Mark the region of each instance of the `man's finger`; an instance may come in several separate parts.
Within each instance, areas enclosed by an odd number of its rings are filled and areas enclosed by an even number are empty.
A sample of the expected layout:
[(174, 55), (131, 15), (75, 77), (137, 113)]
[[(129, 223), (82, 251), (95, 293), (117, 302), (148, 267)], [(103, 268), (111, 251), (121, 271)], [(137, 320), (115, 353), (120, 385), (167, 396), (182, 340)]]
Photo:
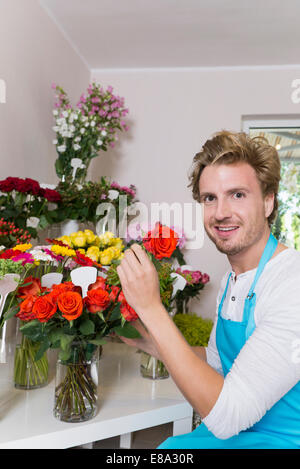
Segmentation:
[(144, 249), (139, 245), (135, 243), (129, 248), (132, 250), (138, 259), (141, 264), (150, 263), (152, 263), (151, 262), (146, 253)]

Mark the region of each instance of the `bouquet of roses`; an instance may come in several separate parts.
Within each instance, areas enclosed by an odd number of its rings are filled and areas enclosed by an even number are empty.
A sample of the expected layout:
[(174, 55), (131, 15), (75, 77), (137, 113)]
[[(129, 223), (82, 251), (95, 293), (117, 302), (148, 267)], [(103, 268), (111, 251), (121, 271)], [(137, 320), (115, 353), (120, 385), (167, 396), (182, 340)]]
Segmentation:
[(82, 94), (77, 104), (77, 108), (73, 109), (70, 103), (66, 93), (60, 86), (53, 84), (52, 87), (56, 92), (57, 99), (54, 112), (55, 124), (53, 128), (57, 136), (53, 142), (59, 155), (55, 163), (56, 173), (60, 179), (69, 180), (77, 180), (81, 182), (85, 179), (88, 167), (92, 158), (97, 157), (100, 150), (106, 151), (108, 146), (113, 147), (118, 138), (116, 134), (118, 130), (123, 131), (129, 130), (123, 118), (127, 115), (128, 111), (124, 106), (124, 99), (113, 94), (113, 89), (110, 85), (105, 91), (100, 85), (94, 83), (89, 85), (86, 95)]
[(0, 216), (5, 220), (11, 223), (12, 219), (16, 228), (27, 230), (32, 237), (36, 238), (38, 229), (44, 229), (50, 223), (56, 221), (52, 219), (52, 211), (50, 208), (50, 203), (55, 203), (61, 200), (60, 194), (55, 190), (41, 187), (38, 181), (28, 178), (8, 177), (4, 180), (0, 181)]

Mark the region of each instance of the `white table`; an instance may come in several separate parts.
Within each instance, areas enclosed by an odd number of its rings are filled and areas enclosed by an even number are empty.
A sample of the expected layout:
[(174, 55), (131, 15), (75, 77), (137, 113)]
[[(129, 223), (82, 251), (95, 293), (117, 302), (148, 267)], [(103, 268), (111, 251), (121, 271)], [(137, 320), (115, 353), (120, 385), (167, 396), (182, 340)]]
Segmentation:
[(22, 448), (33, 449), (41, 448), (60, 449), (87, 444), (99, 440), (121, 435), (120, 446), (130, 448), (131, 432), (170, 422), (173, 422), (173, 434), (178, 435), (192, 431), (192, 419), (193, 409), (177, 388), (171, 377), (163, 380), (151, 380), (141, 377), (139, 372), (140, 354), (125, 344), (113, 343), (107, 343), (104, 347), (99, 370), (100, 377), (99, 390), (99, 410), (96, 417), (86, 422), (80, 423), (67, 423), (57, 420), (52, 413), (55, 383), (54, 372), (54, 362), (50, 367), (50, 382), (46, 387), (28, 391), (18, 390), (13, 387), (13, 354), (9, 355), (8, 364), (0, 364), (0, 449)]

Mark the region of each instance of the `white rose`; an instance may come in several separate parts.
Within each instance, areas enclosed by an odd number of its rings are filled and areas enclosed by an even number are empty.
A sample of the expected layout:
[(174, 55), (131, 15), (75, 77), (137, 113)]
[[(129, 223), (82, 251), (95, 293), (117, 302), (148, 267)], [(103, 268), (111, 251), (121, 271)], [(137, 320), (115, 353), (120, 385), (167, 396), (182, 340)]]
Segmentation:
[(81, 128), (80, 131), (81, 134), (84, 134), (85, 133), (85, 129), (83, 128)]
[(106, 136), (107, 135), (107, 131), (103, 130), (102, 129), (101, 134), (102, 136)]
[(58, 111), (57, 110), (53, 110), (53, 115), (56, 116), (58, 115)]
[(68, 112), (67, 111), (63, 111), (62, 113), (63, 117), (67, 118), (68, 116)]
[(57, 141), (59, 140), (55, 139), (51, 142), (55, 145), (59, 142)]
[(95, 127), (96, 124), (95, 121), (92, 121), (90, 125), (92, 126), (90, 127)]
[(103, 141), (99, 139), (97, 141), (97, 145), (101, 146), (103, 143)]
[(81, 141), (81, 137), (79, 136), (78, 136), (73, 140), (78, 143), (79, 142)]
[(81, 147), (81, 146), (75, 143), (73, 146), (74, 150), (76, 151), (80, 149)]
[(61, 129), (57, 126), (55, 126), (51, 128), (56, 132), (57, 132)]
[(61, 153), (65, 152), (66, 150), (66, 145), (61, 145), (57, 147), (57, 151)]

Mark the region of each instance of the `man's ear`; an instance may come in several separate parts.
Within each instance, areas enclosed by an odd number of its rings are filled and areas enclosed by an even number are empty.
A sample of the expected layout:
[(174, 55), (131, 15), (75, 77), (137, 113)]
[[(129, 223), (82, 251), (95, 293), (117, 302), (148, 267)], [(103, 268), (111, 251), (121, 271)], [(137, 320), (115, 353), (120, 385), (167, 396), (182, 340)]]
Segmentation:
[(265, 212), (265, 217), (268, 218), (272, 212), (274, 207), (274, 193), (270, 193), (266, 195), (264, 200)]

